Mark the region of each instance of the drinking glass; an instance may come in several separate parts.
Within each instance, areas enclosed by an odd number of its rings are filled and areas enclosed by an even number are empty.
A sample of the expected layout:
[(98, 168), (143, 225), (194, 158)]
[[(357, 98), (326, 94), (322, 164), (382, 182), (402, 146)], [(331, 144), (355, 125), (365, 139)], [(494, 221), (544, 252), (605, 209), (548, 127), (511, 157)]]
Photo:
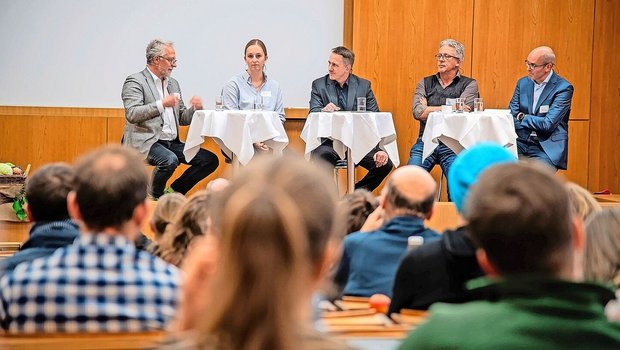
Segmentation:
[(456, 112), (461, 113), (463, 113), (464, 112), (465, 100), (464, 98), (457, 98), (456, 101)]
[(217, 96), (215, 99), (215, 110), (218, 111), (222, 111), (224, 109), (223, 106), (223, 101), (221, 96)]
[(474, 112), (480, 112), (484, 111), (484, 106), (483, 99), (481, 98), (475, 98), (474, 101)]
[(254, 110), (259, 111), (261, 111), (263, 107), (263, 100), (261, 95), (259, 94), (258, 93), (255, 97), (254, 102)]
[(357, 97), (357, 112), (365, 112), (366, 110), (366, 97)]

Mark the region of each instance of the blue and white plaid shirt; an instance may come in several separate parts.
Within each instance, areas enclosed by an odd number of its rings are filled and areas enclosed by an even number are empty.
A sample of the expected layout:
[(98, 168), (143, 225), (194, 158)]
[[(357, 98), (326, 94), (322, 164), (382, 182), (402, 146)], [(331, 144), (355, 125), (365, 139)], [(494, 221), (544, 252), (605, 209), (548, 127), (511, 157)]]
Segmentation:
[(0, 279), (0, 326), (10, 332), (28, 333), (39, 332), (121, 332), (144, 331), (162, 329), (174, 315), (179, 296), (180, 274), (178, 269), (143, 251), (138, 250), (126, 237), (103, 234), (82, 234), (69, 246), (56, 250), (51, 256), (18, 265), (14, 271)]

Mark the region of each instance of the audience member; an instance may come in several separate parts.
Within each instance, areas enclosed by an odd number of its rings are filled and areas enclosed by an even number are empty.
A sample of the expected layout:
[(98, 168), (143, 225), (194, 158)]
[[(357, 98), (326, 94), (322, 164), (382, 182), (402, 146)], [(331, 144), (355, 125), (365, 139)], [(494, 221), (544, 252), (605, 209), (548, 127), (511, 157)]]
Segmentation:
[(582, 220), (586, 220), (590, 215), (594, 213), (602, 210), (602, 208), (592, 194), (584, 188), (576, 184), (571, 182), (567, 182), (566, 185), (568, 191), (569, 197), (574, 213), (578, 214)]
[(322, 282), (326, 272), (335, 259), (341, 227), (336, 215), (336, 191), (330, 176), (302, 159), (286, 158), (261, 158), (242, 170), (232, 181), (231, 185), (215, 198), (212, 230), (219, 232), (219, 247), (214, 247), (212, 239), (210, 257), (215, 250), (219, 251), (217, 259), (204, 259), (204, 244), (209, 244), (210, 238), (202, 239), (187, 259), (193, 263), (186, 266), (187, 273), (183, 299), (187, 302), (181, 317), (181, 330), (193, 329), (192, 336), (181, 336), (185, 343), (196, 349), (342, 349), (346, 347), (329, 339), (312, 329), (310, 313), (311, 295)]
[(82, 232), (72, 245), (57, 249), (51, 256), (21, 264), (0, 281), (0, 326), (10, 332), (32, 333), (37, 332), (124, 332), (163, 329), (174, 315), (177, 304), (180, 275), (177, 269), (145, 252), (136, 250), (133, 242), (147, 216), (148, 210), (146, 201), (148, 181), (147, 170), (137, 152), (120, 146), (107, 146), (91, 152), (80, 159), (75, 167), (75, 180), (67, 200), (69, 212), (74, 220), (81, 222)]
[(29, 219), (33, 224), (30, 229), (29, 238), (22, 246), (19, 252), (8, 258), (0, 261), (0, 277), (12, 271), (18, 264), (38, 258), (50, 255), (58, 248), (71, 244), (79, 234), (79, 226), (70, 219), (67, 207), (67, 197), (72, 188), (74, 176), (74, 170), (70, 165), (62, 163), (54, 163), (42, 167), (29, 177), (26, 184), (25, 192), (28, 203), (26, 210)]
[(197, 183), (216, 170), (220, 161), (214, 153), (201, 148), (191, 160), (187, 161), (183, 153), (184, 145), (179, 138), (179, 125), (189, 125), (195, 110), (203, 109), (201, 97), (195, 96), (191, 97), (189, 109), (184, 105), (179, 84), (171, 75), (177, 61), (174, 47), (172, 42), (155, 39), (150, 42), (146, 49), (147, 68), (126, 78), (123, 86), (122, 93), (126, 121), (123, 133), (122, 143), (136, 149), (149, 164), (153, 166), (151, 194), (154, 199), (158, 199), (164, 193), (166, 184), (180, 163), (189, 164), (189, 168), (173, 182), (167, 191), (186, 193)]
[(340, 208), (344, 217), (346, 217), (347, 224), (346, 231), (347, 234), (358, 231), (361, 229), (369, 214), (373, 212), (379, 205), (379, 200), (373, 196), (370, 192), (364, 189), (357, 189), (352, 193), (345, 195), (343, 199), (340, 203)]
[[(393, 289), (393, 296), (388, 313), (399, 312), (402, 308), (426, 310), (432, 304), (439, 301), (446, 302), (461, 302), (467, 299), (465, 284), (468, 280), (479, 277), (484, 275), (476, 259), (476, 248), (465, 228), (466, 221), (461, 219), (463, 225), (454, 230), (447, 230), (441, 236), (440, 240), (429, 243), (407, 253), (400, 265), (397, 272)], [(488, 168), (494, 165), (509, 162), (517, 162), (516, 158), (508, 151), (499, 145), (488, 143), (483, 143), (464, 151), (459, 154), (449, 170), (448, 179), (454, 203), (460, 215), (463, 216), (465, 199), (471, 186), (475, 184), (479, 176)]]
[(206, 191), (209, 193), (213, 193), (222, 191), (225, 188), (230, 184), (230, 180), (223, 178), (217, 178), (208, 182), (206, 187)]
[(545, 163), (555, 169), (566, 169), (568, 154), (568, 124), (574, 87), (568, 81), (556, 74), (553, 70), (555, 63), (555, 55), (551, 47), (541, 46), (532, 50), (524, 62), (529, 76), (519, 79), (509, 106), (514, 119), (515, 128), (518, 136), (517, 145), (520, 158), (531, 158)]
[[(310, 112), (317, 112), (352, 111), (356, 110), (356, 104), (357, 98), (362, 97), (366, 98), (366, 110), (372, 112), (378, 112), (379, 109), (369, 81), (352, 74), (352, 69), (355, 57), (354, 52), (344, 47), (340, 46), (333, 49), (328, 61), (328, 74), (313, 81), (311, 95), (309, 103)], [(384, 178), (388, 176), (393, 167), (393, 165), (386, 152), (377, 145), (374, 149), (369, 152), (358, 164), (369, 171), (367, 175), (355, 185), (355, 189), (362, 188), (372, 191), (380, 185)], [(313, 159), (321, 159), (335, 167), (340, 158), (333, 146), (333, 140), (324, 137), (320, 146), (313, 150), (311, 155)]]
[(385, 192), (380, 205), (384, 210), (384, 225), (378, 229), (370, 232), (356, 232), (345, 237), (343, 254), (334, 279), (338, 286), (344, 286), (343, 294), (354, 296), (370, 296), (378, 293), (391, 296), (396, 271), (401, 258), (406, 251), (409, 236), (421, 236), (427, 242), (437, 239), (439, 235), (434, 231), (425, 227), (424, 221), (432, 216), (436, 192), (436, 184), (430, 174), (417, 166), (405, 166), (394, 171), (383, 190)]
[(451, 39), (445, 39), (439, 43), (439, 50), (435, 57), (437, 64), (437, 73), (424, 78), (418, 82), (413, 98), (412, 116), (420, 122), (419, 133), (416, 143), (411, 147), (408, 165), (418, 165), (430, 172), (436, 164), (440, 165), (444, 174), (448, 175), (450, 167), (456, 156), (452, 150), (441, 142), (429, 157), (422, 159), (424, 145), (422, 138), (429, 113), (436, 111), (441, 111), (441, 106), (449, 104), (447, 99), (465, 98), (465, 109), (469, 111), (473, 108), (474, 101), (479, 95), (477, 82), (473, 79), (460, 74), (460, 68), (464, 60), (464, 46), (458, 41)]
[(584, 255), (584, 276), (586, 280), (604, 283), (614, 283), (616, 288), (620, 287), (620, 208), (609, 208), (605, 210), (593, 213), (586, 223), (586, 243)]
[(159, 251), (159, 242), (167, 227), (174, 222), (178, 213), (187, 200), (185, 196), (179, 193), (168, 193), (161, 196), (156, 203), (155, 209), (153, 211), (149, 224), (154, 235), (154, 239), (152, 243), (148, 248), (148, 251), (152, 253)]
[(211, 194), (203, 190), (197, 192), (190, 197), (180, 210), (174, 222), (168, 227), (160, 240), (159, 249), (154, 253), (167, 262), (176, 266), (181, 266), (188, 251), (196, 238), (205, 235), (208, 229), (210, 216), (209, 203), (211, 200)]
[(478, 247), (477, 256), (479, 262), (488, 277), (470, 282), (473, 291), (477, 296), (476, 300), (462, 304), (437, 303), (431, 307), (429, 319), (413, 331), (402, 345), (400, 349), (608, 349), (617, 348), (620, 343), (620, 324), (608, 322), (603, 311), (604, 304), (615, 297), (613, 292), (599, 285), (571, 282), (581, 273), (573, 261), (583, 248), (584, 232), (582, 219), (572, 213), (566, 188), (548, 169), (532, 164), (503, 164), (492, 167), (482, 174), (466, 198), (465, 211), (471, 237)]

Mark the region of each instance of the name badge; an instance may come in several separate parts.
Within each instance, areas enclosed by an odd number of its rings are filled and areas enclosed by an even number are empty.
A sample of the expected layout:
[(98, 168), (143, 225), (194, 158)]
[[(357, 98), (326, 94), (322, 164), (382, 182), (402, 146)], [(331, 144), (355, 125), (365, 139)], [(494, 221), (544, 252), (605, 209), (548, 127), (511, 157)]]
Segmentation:
[(549, 110), (549, 105), (542, 105), (539, 110), (540, 113), (547, 113)]
[(261, 91), (261, 96), (264, 97), (271, 97), (271, 91)]

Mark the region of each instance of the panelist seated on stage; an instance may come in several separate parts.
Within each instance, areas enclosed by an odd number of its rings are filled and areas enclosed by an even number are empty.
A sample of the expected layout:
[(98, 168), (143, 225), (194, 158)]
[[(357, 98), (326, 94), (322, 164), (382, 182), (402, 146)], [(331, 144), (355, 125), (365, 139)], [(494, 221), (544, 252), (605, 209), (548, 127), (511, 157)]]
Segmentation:
[(518, 81), (512, 98), (509, 107), (514, 118), (515, 129), (518, 136), (517, 141), (518, 152), (520, 158), (531, 158), (545, 163), (556, 169), (566, 169), (568, 153), (568, 123), (570, 115), (572, 98), (574, 89), (568, 81), (556, 74), (553, 70), (555, 63), (555, 54), (551, 48), (543, 46), (531, 51), (525, 62), (527, 68), (528, 76), (522, 78)]
[(181, 91), (178, 82), (170, 76), (177, 62), (173, 43), (156, 39), (148, 44), (146, 51), (147, 68), (126, 78), (122, 91), (122, 97), (125, 110), (125, 124), (122, 143), (139, 151), (149, 164), (155, 166), (152, 175), (151, 195), (155, 199), (159, 198), (164, 192), (166, 184), (180, 163), (191, 165), (181, 176), (170, 185), (169, 191), (185, 194), (197, 183), (216, 170), (219, 162), (217, 155), (202, 148), (189, 163), (183, 154), (184, 144), (179, 138), (179, 125), (189, 125), (195, 110), (202, 109), (202, 99), (194, 95), (190, 100), (190, 107), (186, 108), (181, 97)]
[[(252, 39), (245, 46), (244, 58), (247, 68), (245, 71), (232, 77), (222, 89), (222, 100), (224, 109), (231, 110), (251, 110), (256, 108), (255, 103), (260, 103), (262, 110), (277, 112), (283, 124), (286, 118), (284, 108), (282, 91), (279, 83), (266, 75), (265, 70), (265, 64), (268, 58), (267, 50), (265, 44), (259, 39)], [(262, 142), (254, 143), (254, 148), (258, 151), (267, 151), (270, 149)]]
[(420, 166), (430, 172), (435, 165), (439, 164), (444, 174), (448, 174), (451, 165), (456, 158), (456, 154), (447, 146), (440, 142), (431, 155), (422, 160), (424, 144), (422, 138), (428, 117), (431, 112), (441, 111), (441, 106), (447, 104), (447, 99), (465, 98), (465, 111), (472, 110), (474, 99), (479, 96), (478, 85), (474, 79), (461, 75), (459, 71), (464, 59), (464, 46), (458, 41), (451, 39), (445, 39), (439, 43), (439, 50), (435, 56), (437, 67), (437, 73), (426, 77), (418, 82), (413, 98), (413, 117), (420, 122), (419, 134), (415, 144), (411, 148), (408, 164)]
[[(357, 97), (366, 97), (366, 110), (372, 112), (379, 112), (377, 102), (371, 88), (370, 82), (351, 73), (355, 57), (353, 52), (344, 47), (340, 46), (333, 49), (328, 61), (328, 74), (313, 81), (312, 86), (311, 98), (309, 104), (310, 112), (318, 112), (353, 111), (357, 109)], [(368, 174), (361, 180), (355, 184), (355, 188), (362, 188), (372, 191), (380, 185), (383, 180), (391, 171), (393, 165), (386, 152), (380, 149), (377, 144), (358, 164), (368, 170)], [(319, 147), (312, 151), (312, 159), (322, 159), (335, 166), (340, 157), (333, 148), (333, 140), (325, 138)]]

